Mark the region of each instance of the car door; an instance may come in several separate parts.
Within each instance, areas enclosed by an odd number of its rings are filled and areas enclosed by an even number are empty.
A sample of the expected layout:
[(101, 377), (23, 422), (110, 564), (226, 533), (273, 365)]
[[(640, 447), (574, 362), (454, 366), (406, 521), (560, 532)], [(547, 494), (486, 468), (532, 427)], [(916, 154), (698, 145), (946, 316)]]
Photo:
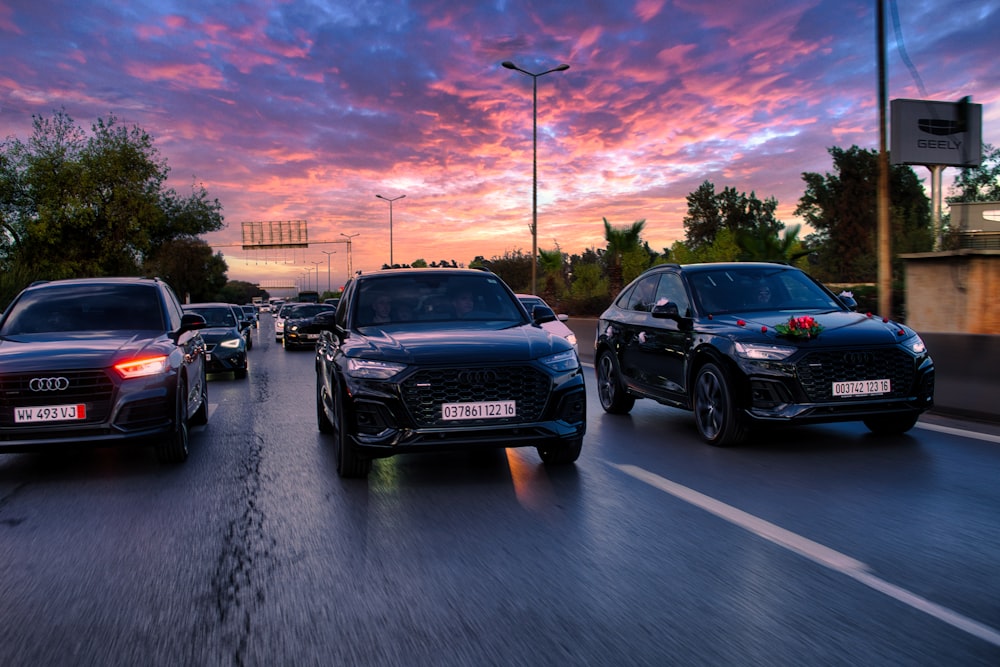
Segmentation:
[(625, 343), (622, 355), (622, 372), (642, 393), (673, 402), (683, 402), (690, 333), (676, 320), (653, 316), (652, 311), (655, 304), (669, 302), (677, 303), (679, 314), (685, 315), (690, 313), (689, 302), (680, 277), (674, 272), (652, 274), (638, 282), (624, 306), (627, 313), (623, 330)]

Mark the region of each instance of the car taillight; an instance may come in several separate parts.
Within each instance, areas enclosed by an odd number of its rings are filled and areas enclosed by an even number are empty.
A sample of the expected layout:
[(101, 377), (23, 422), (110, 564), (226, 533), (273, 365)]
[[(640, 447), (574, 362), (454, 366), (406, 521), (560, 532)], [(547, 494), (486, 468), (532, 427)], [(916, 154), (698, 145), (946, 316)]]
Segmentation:
[(140, 377), (158, 374), (164, 372), (168, 366), (167, 362), (168, 356), (160, 356), (126, 361), (115, 364), (114, 369), (125, 379)]

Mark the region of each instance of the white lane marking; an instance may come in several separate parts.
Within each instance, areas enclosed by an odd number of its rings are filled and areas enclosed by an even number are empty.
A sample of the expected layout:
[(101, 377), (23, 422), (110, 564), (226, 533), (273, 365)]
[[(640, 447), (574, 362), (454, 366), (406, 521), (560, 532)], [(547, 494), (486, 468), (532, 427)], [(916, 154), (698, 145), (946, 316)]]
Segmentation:
[(1000, 436), (951, 427), (936, 424), (921, 422), (917, 422), (916, 427), (924, 429), (957, 436), (981, 440), (997, 444), (1000, 444)]
[(930, 601), (875, 576), (867, 565), (844, 554), (689, 488), (633, 465), (609, 463), (611, 466), (634, 478), (715, 515), (731, 523), (832, 570), (842, 573), (871, 588), (952, 626), (996, 646), (1000, 646), (1000, 631)]

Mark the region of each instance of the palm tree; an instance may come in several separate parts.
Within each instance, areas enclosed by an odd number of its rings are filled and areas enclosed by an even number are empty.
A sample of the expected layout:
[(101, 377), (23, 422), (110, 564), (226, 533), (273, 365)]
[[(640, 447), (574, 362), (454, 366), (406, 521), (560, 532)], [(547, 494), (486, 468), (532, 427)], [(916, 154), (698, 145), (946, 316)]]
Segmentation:
[(603, 218), (607, 247), (605, 258), (612, 299), (616, 296), (624, 286), (622, 266), (622, 259), (624, 255), (631, 251), (641, 248), (641, 236), (645, 223), (644, 219), (636, 221), (632, 225), (619, 228), (613, 228), (606, 218)]
[(786, 228), (782, 238), (764, 228), (756, 231), (741, 230), (737, 232), (735, 240), (741, 251), (740, 260), (745, 261), (762, 261), (781, 262), (791, 264), (796, 260), (809, 254), (814, 251), (803, 247), (798, 238), (800, 226), (795, 225)]
[(538, 249), (539, 262), (544, 278), (544, 283), (541, 296), (555, 307), (566, 288), (563, 273), (564, 257), (558, 247), (554, 250), (549, 251)]

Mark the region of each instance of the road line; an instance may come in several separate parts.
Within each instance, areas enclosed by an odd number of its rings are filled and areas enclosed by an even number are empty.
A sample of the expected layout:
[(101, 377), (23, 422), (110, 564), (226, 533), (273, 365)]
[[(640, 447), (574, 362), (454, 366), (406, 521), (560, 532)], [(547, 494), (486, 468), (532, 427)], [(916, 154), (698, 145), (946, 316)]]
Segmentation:
[(689, 488), (633, 465), (609, 463), (611, 466), (634, 478), (690, 504), (700, 508), (765, 539), (824, 566), (847, 576), (914, 609), (927, 614), (947, 624), (996, 646), (1000, 646), (1000, 631), (962, 615), (883, 580), (871, 573), (867, 565), (844, 554)]
[(957, 436), (981, 440), (997, 444), (1000, 444), (1000, 436), (951, 427), (936, 424), (921, 422), (917, 422), (916, 427), (924, 429)]

